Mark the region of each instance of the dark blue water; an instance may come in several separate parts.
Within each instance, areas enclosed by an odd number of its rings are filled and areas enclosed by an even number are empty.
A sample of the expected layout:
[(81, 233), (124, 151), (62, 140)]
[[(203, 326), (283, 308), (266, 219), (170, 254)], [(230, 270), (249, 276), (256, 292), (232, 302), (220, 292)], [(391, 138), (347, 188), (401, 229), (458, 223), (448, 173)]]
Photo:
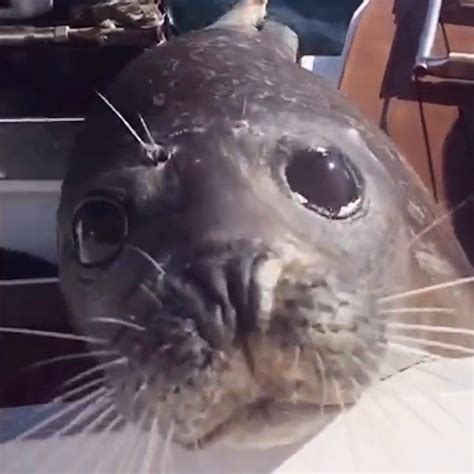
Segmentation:
[[(362, 0), (269, 0), (269, 16), (288, 25), (298, 33), (300, 40), (300, 49), (303, 54), (323, 54), (328, 55), (337, 54), (341, 51), (349, 22), (355, 10)], [(171, 0), (175, 20), (181, 32), (204, 27), (211, 23), (218, 17), (230, 9), (237, 0)]]

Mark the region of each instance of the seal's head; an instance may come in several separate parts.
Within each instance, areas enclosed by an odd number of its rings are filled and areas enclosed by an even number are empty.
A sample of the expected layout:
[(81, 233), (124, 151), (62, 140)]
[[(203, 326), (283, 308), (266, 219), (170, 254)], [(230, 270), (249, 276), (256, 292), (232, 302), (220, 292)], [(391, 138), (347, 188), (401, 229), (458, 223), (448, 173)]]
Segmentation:
[[(317, 430), (346, 404), (353, 404), (367, 385), (378, 376), (387, 349), (391, 322), (387, 321), (392, 301), (387, 295), (458, 277), (468, 266), (448, 226), (436, 225), (428, 240), (414, 237), (434, 219), (434, 207), (424, 189), (384, 136), (367, 124), (343, 100), (312, 75), (294, 65), (294, 35), (271, 23), (260, 31), (246, 26), (239, 29), (228, 15), (224, 23), (176, 39), (151, 50), (129, 65), (95, 105), (79, 140), (64, 183), (59, 214), (60, 279), (63, 290), (80, 330), (106, 340), (121, 356), (104, 364), (115, 399), (123, 414), (140, 422), (154, 420), (179, 443), (191, 446), (219, 439), (256, 445), (288, 443)], [(468, 296), (459, 289), (444, 290), (443, 297), (422, 304), (463, 307)]]

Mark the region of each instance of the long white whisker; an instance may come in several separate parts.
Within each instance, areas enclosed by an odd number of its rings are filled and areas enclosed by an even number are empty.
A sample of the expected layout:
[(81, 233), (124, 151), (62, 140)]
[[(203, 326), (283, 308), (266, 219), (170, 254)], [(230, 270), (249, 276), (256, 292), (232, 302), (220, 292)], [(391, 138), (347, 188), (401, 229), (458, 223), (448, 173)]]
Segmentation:
[[(418, 389), (411, 384), (410, 385), (414, 388), (416, 393), (418, 393), (427, 398), (437, 407), (446, 413), (451, 417), (459, 423), (462, 423), (456, 417), (447, 411), (445, 407), (441, 405), (435, 400), (426, 394), (423, 393)], [(411, 369), (417, 369), (424, 372), (428, 373), (432, 376), (436, 376), (440, 378), (445, 381), (449, 381), (449, 380), (441, 376), (435, 372), (429, 370), (418, 366), (418, 363), (409, 368)], [(375, 361), (377, 360), (376, 356), (371, 352), (367, 350), (367, 355)], [(396, 368), (391, 364), (389, 364), (394, 370)]]
[[(101, 396), (90, 405), (85, 407), (81, 412), (77, 415), (65, 426), (54, 433), (50, 436), (48, 436), (48, 441), (52, 439), (56, 439), (60, 438), (64, 434), (83, 420), (88, 418), (101, 409), (111, 401), (106, 392), (105, 394)], [(43, 462), (51, 457), (50, 455), (54, 453), (53, 449), (46, 454), (46, 460), (44, 455), (41, 456), (40, 462)], [(35, 460), (36, 456), (34, 456), (32, 460)], [(39, 455), (40, 453), (36, 453)]]
[(70, 340), (86, 342), (93, 344), (102, 345), (106, 345), (108, 344), (106, 340), (97, 338), (90, 337), (50, 331), (37, 330), (21, 328), (0, 327), (0, 333), (22, 334), (27, 335), (38, 336), (50, 338), (54, 338), (66, 340)]
[(87, 377), (103, 370), (104, 369), (111, 367), (115, 365), (125, 364), (127, 361), (127, 357), (121, 357), (112, 361), (97, 365), (73, 377), (63, 384), (64, 387), (67, 387)]
[[(437, 431), (434, 427), (421, 416), (397, 393), (389, 389), (385, 386), (379, 383), (373, 385), (378, 390), (386, 393), (389, 395), (426, 426), (432, 430)], [(351, 358), (361, 369), (361, 370), (366, 371), (367, 375), (371, 378), (370, 372), (368, 372), (365, 366), (361, 360), (357, 357), (352, 354), (348, 354)]]
[[(133, 472), (137, 472), (136, 469), (137, 454), (139, 453), (140, 449), (140, 441), (144, 433), (136, 427), (137, 431), (133, 437), (131, 446), (128, 451), (124, 451), (124, 455), (122, 460), (117, 471), (119, 473), (129, 474)], [(127, 445), (128, 448), (128, 442)]]
[(86, 407), (67, 424), (55, 433), (51, 438), (56, 438), (61, 436), (65, 434), (72, 428), (76, 427), (78, 424), (96, 414), (98, 411), (103, 409), (112, 404), (110, 397), (112, 390), (107, 391), (90, 405)]
[[(122, 423), (123, 423), (123, 417), (118, 413), (104, 428), (97, 437), (91, 437), (92, 448), (88, 450), (87, 456), (88, 458), (94, 460), (96, 455), (97, 450), (103, 451), (103, 444), (99, 441), (106, 437), (112, 431)], [(115, 408), (115, 406), (111, 406), (111, 412), (107, 413), (108, 410), (102, 414), (100, 418), (106, 419)], [(93, 432), (100, 423), (94, 423), (96, 426), (93, 427), (90, 425), (86, 428), (85, 432)], [(101, 462), (99, 461), (96, 468), (100, 466)], [(97, 474), (97, 469), (94, 469), (94, 474)], [(101, 423), (104, 420), (100, 420)]]
[(85, 404), (106, 393), (106, 388), (102, 387), (77, 401), (73, 402), (58, 412), (50, 416), (30, 429), (24, 432), (15, 439), (17, 441), (22, 441), (33, 435), (37, 434), (42, 428), (49, 426), (52, 422), (57, 420)]
[(472, 201), (473, 197), (469, 197), (464, 200), (460, 203), (455, 206), (437, 217), (428, 225), (422, 230), (412, 238), (408, 245), (408, 250), (425, 235), (438, 226), (442, 222), (453, 215), (457, 211), (463, 207), (467, 204)]
[[(422, 356), (428, 356), (432, 360), (439, 360), (443, 358), (437, 355), (433, 354), (432, 355), (429, 351), (418, 348), (411, 347), (393, 342), (394, 341), (390, 341), (386, 344), (389, 348), (399, 352), (407, 353)], [(385, 347), (385, 344), (378, 343), (376, 344)]]
[(315, 355), (322, 383), (322, 399), (320, 409), (323, 416), (325, 411), (324, 406), (326, 402), (327, 404), (328, 394), (327, 379), (326, 372), (326, 368), (323, 360), (321, 355), (319, 351), (315, 350)]
[(93, 323), (100, 323), (113, 324), (130, 328), (134, 329), (138, 331), (145, 331), (144, 327), (138, 324), (128, 321), (115, 318), (103, 317), (99, 317), (95, 318), (92, 318), (88, 320), (88, 322)]
[[(433, 405), (446, 414), (451, 418), (458, 424), (462, 427), (462, 421), (460, 420), (454, 415), (447, 410), (445, 406), (444, 406), (432, 395), (427, 393), (423, 393), (418, 387), (414, 386), (412, 382), (407, 382), (407, 380), (404, 380), (403, 383), (412, 388), (413, 391), (423, 397), (427, 398)], [(393, 365), (392, 368), (396, 368)]]
[(336, 379), (332, 378), (331, 381), (341, 412), (345, 415), (344, 419), (348, 437), (349, 447), (354, 466), (356, 471), (358, 471), (358, 461), (354, 442), (354, 438), (353, 434), (347, 414), (348, 414), (347, 408), (344, 402), (342, 394), (340, 385)]
[[(347, 374), (347, 369), (339, 362), (338, 365), (342, 371), (348, 375), (348, 379), (351, 383), (353, 388), (358, 392), (360, 397), (364, 395), (372, 400), (379, 410), (383, 417), (387, 417), (390, 421), (394, 428), (398, 428), (397, 420), (393, 418), (388, 410), (384, 408), (380, 400), (369, 390), (365, 390), (363, 386), (356, 380), (354, 376)], [(377, 381), (375, 375), (372, 375), (368, 368), (364, 368), (364, 372), (373, 383)], [(386, 448), (385, 444), (377, 437), (371, 437), (372, 443), (378, 444), (384, 449)], [(389, 455), (395, 465), (398, 459), (394, 457), (391, 451)], [(364, 419), (369, 420), (371, 413), (369, 410), (365, 409), (368, 416)], [(391, 433), (395, 433), (396, 437), (400, 440), (400, 438), (393, 429)], [(348, 355), (346, 352), (345, 354), (346, 358)], [(364, 363), (359, 359), (362, 364)]]
[(98, 96), (112, 111), (116, 115), (129, 131), (141, 146), (145, 148), (146, 144), (135, 130), (131, 125), (125, 118), (118, 110), (103, 94), (98, 91), (95, 91)]
[(142, 473), (146, 473), (151, 472), (155, 455), (157, 451), (157, 447), (159, 439), (158, 424), (158, 420), (156, 416), (153, 420), (151, 428), (150, 428), (142, 463), (140, 471)]
[(42, 406), (38, 409), (38, 413), (46, 411), (54, 404), (65, 402), (68, 398), (78, 394), (88, 389), (101, 385), (105, 382), (105, 377), (101, 377), (101, 378), (93, 380), (78, 387), (68, 391), (56, 397), (48, 403)]
[[(151, 409), (145, 409), (136, 426), (137, 431), (136, 435), (132, 441), (132, 446), (128, 453), (129, 454), (128, 459), (124, 457), (117, 471), (118, 473), (123, 472), (125, 473), (136, 472), (136, 470), (132, 471), (135, 467), (136, 458), (137, 454), (140, 450), (140, 439), (144, 434), (144, 432), (140, 430), (140, 427), (146, 419), (151, 413)], [(122, 467), (124, 469), (122, 472)]]
[(386, 325), (389, 328), (395, 328), (413, 330), (422, 330), (428, 332), (445, 333), (449, 333), (465, 335), (474, 335), (474, 330), (467, 329), (457, 328), (446, 326), (436, 326), (416, 324), (407, 323), (391, 322), (387, 322)]
[(174, 432), (174, 421), (172, 421), (168, 430), (165, 440), (163, 448), (162, 457), (160, 463), (160, 474), (164, 474), (166, 473), (166, 469), (168, 462), (168, 456), (170, 452), (171, 442)]
[(378, 311), (382, 314), (416, 314), (423, 313), (444, 314), (455, 314), (456, 310), (451, 308), (435, 307), (419, 307), (421, 308), (413, 307), (407, 307), (405, 308), (398, 308), (383, 310)]
[(390, 335), (388, 339), (391, 341), (419, 343), (428, 346), (436, 348), (440, 348), (455, 351), (466, 354), (474, 355), (474, 349), (468, 348), (464, 346), (453, 344), (435, 341), (429, 339), (419, 338), (412, 337), (399, 335)]
[(70, 390), (53, 399), (53, 403), (57, 403), (66, 401), (67, 399), (84, 391), (98, 385), (103, 385), (105, 381), (105, 377), (101, 377), (101, 378), (93, 380), (84, 384), (79, 387)]
[(143, 129), (144, 129), (150, 144), (157, 146), (157, 145), (146, 122), (141, 114), (138, 114), (138, 116), (141, 122)]
[(385, 303), (394, 301), (399, 299), (406, 298), (419, 295), (438, 290), (450, 288), (474, 282), (474, 277), (465, 277), (451, 281), (433, 285), (422, 288), (412, 290), (401, 293), (380, 298), (378, 302)]
[(101, 351), (94, 351), (77, 353), (60, 356), (47, 359), (34, 363), (29, 366), (29, 369), (32, 369), (46, 366), (58, 362), (72, 360), (77, 360), (85, 358), (113, 355), (117, 355), (119, 351), (111, 350), (105, 350)]
[[(126, 456), (130, 451), (130, 440), (127, 434), (127, 428), (135, 429), (130, 424), (129, 426), (125, 426), (124, 431), (114, 444), (111, 451), (107, 453), (108, 459), (114, 459), (118, 457), (118, 453), (122, 453), (123, 457), (123, 461), (118, 468), (125, 462)], [(120, 414), (118, 417), (106, 427), (100, 437), (101, 439), (111, 431), (113, 430), (115, 426), (123, 422), (123, 418)], [(94, 470), (93, 474), (101, 474), (105, 471), (102, 469), (103, 465), (107, 458), (101, 453), (102, 455), (97, 464)], [(135, 437), (133, 437), (132, 441), (136, 441), (138, 438), (138, 432)], [(117, 473), (121, 470), (116, 469)], [(122, 442), (118, 441), (122, 440)]]
[[(91, 433), (95, 431), (99, 427), (101, 423), (105, 420), (113, 413), (117, 410), (114, 402), (112, 401), (108, 407), (93, 421), (84, 428), (83, 433)], [(122, 420), (122, 416), (118, 415), (107, 425), (107, 427), (111, 426), (115, 426), (118, 422)]]
[[(136, 430), (136, 434), (132, 437), (131, 446), (130, 448), (130, 442), (127, 442), (126, 447), (129, 448), (128, 451), (123, 451), (129, 455), (127, 460), (125, 456), (123, 456), (117, 469), (118, 473), (122, 472), (122, 468), (125, 468), (123, 472), (127, 473), (131, 471), (132, 468), (135, 468), (135, 460), (137, 453), (140, 449), (139, 443), (141, 436), (139, 435), (143, 435), (143, 431), (141, 431), (141, 427), (146, 419), (151, 415), (151, 411), (149, 408), (145, 408), (139, 417), (135, 426), (131, 425)], [(138, 390), (133, 397), (131, 402), (132, 412), (136, 411), (136, 406), (138, 401), (141, 390)]]

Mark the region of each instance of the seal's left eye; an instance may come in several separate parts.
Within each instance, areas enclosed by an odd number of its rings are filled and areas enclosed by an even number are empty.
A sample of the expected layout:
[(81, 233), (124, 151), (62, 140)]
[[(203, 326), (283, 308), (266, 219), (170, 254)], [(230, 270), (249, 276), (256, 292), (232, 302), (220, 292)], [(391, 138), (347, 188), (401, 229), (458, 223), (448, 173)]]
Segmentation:
[(91, 197), (83, 201), (76, 210), (73, 221), (73, 234), (76, 253), (80, 263), (86, 266), (91, 266), (105, 263), (114, 257), (121, 249), (128, 232), (128, 223), (127, 216), (124, 209), (119, 203), (107, 198), (97, 197)]
[(345, 219), (355, 214), (360, 208), (362, 204), (363, 186), (364, 182), (359, 171), (348, 157), (335, 148), (325, 148), (321, 148), (298, 151), (291, 159), (285, 170), (287, 182), (296, 198), (307, 208), (329, 219)]

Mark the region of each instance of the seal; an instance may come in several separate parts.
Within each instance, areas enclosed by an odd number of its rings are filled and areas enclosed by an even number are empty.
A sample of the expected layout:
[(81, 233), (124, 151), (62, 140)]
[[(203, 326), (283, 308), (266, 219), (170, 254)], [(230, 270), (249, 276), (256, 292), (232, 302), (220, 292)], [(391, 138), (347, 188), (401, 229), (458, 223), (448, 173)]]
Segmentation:
[(106, 344), (117, 356), (100, 360), (108, 382), (98, 395), (111, 399), (123, 417), (148, 429), (158, 428), (164, 436), (186, 447), (204, 446), (215, 441), (264, 447), (290, 443), (317, 432), (328, 420), (356, 402), (367, 387), (382, 377), (392, 354), (420, 357), (436, 352), (456, 356), (472, 353), (472, 292), (467, 285), (473, 273), (447, 219), (389, 139), (365, 119), (336, 91), (296, 64), (297, 36), (284, 26), (264, 21), (266, 0), (241, 0), (234, 9), (210, 27), (175, 38), (165, 44), (151, 49), (129, 64), (103, 93), (99, 93), (74, 150), (63, 185), (58, 217), (59, 279), (76, 327), (95, 344)]

